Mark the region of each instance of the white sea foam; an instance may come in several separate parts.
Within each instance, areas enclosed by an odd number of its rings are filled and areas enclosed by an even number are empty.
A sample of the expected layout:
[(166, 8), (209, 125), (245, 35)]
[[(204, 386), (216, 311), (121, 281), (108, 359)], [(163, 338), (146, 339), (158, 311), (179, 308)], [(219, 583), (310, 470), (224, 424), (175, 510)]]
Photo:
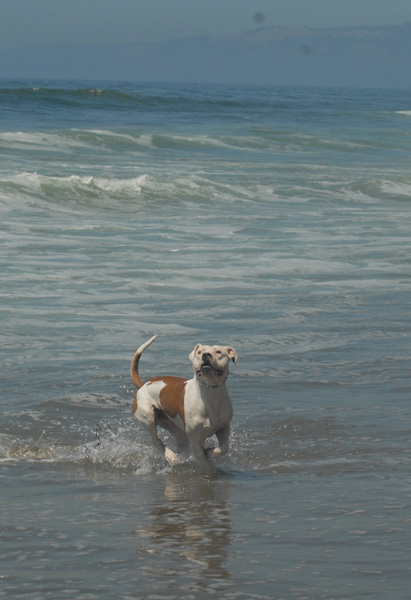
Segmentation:
[(138, 146), (143, 146), (149, 148), (153, 147), (153, 134), (138, 134), (134, 135), (113, 131), (105, 130), (92, 129), (88, 130), (72, 130), (74, 131), (78, 131), (78, 135), (92, 134), (98, 138), (105, 140), (107, 142), (112, 142), (116, 140), (123, 140), (129, 142)]
[(72, 191), (77, 196), (81, 193), (85, 193), (85, 199), (87, 199), (87, 193), (95, 194), (102, 193), (107, 193), (115, 198), (118, 194), (130, 197), (140, 194), (143, 189), (155, 186), (154, 180), (147, 175), (143, 175), (127, 179), (74, 175), (55, 177), (57, 176), (47, 176), (37, 173), (30, 173), (25, 172), (6, 177), (0, 178), (0, 185), (7, 186), (13, 185), (18, 189), (28, 194), (39, 195), (45, 198), (54, 196), (58, 197), (62, 193)]
[(411, 181), (397, 181), (381, 180), (381, 190), (385, 193), (394, 196), (403, 197), (407, 199), (411, 199)]
[(18, 200), (23, 198), (30, 202), (35, 199), (39, 201), (52, 202), (50, 208), (60, 209), (65, 203), (83, 205), (98, 203), (102, 206), (116, 206), (125, 201), (129, 203), (142, 201), (174, 203), (190, 203), (206, 202), (237, 203), (281, 201), (280, 197), (276, 194), (271, 185), (265, 186), (261, 184), (249, 188), (236, 184), (217, 183), (207, 178), (193, 175), (169, 177), (144, 174), (134, 177), (124, 178), (87, 175), (48, 176), (35, 172), (22, 172), (21, 173), (0, 177), (0, 196), (6, 204), (11, 195)]

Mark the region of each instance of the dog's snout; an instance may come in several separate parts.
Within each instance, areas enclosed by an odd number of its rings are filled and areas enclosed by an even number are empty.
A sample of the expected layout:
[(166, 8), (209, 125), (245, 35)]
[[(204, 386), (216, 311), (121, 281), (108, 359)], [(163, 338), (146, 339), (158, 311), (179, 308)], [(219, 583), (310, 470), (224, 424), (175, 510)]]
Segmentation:
[(202, 359), (204, 363), (209, 363), (212, 357), (211, 353), (210, 353), (207, 352), (202, 355)]

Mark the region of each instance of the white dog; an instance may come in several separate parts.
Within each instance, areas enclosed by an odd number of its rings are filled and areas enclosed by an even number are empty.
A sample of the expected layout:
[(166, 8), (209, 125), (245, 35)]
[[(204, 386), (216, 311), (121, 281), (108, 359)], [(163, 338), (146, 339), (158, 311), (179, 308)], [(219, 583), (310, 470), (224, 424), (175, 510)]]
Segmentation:
[[(157, 338), (154, 336), (137, 350), (131, 362), (131, 376), (138, 389), (133, 405), (133, 411), (136, 417), (145, 427), (149, 433), (154, 445), (170, 464), (177, 462), (177, 455), (162, 442), (158, 436), (157, 427), (159, 426), (171, 433), (177, 441), (177, 452), (183, 452), (190, 446), (196, 458), (203, 464), (208, 464), (207, 457), (217, 458), (227, 453), (229, 446), (230, 422), (233, 415), (232, 404), (225, 385), (229, 372), (228, 368), (230, 359), (236, 364), (237, 354), (233, 348), (222, 346), (206, 346), (198, 344), (189, 357), (193, 364), (194, 376), (191, 380), (173, 376), (157, 377), (144, 384), (140, 378), (138, 371), (138, 365), (141, 354)], [(205, 450), (204, 441), (215, 434), (219, 443), (218, 447)]]

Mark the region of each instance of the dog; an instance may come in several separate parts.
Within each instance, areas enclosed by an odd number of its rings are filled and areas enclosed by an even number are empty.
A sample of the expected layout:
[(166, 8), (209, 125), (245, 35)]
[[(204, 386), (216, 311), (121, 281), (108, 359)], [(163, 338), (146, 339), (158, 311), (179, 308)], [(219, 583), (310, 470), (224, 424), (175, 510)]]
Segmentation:
[[(131, 376), (138, 390), (133, 405), (133, 414), (144, 426), (148, 432), (155, 447), (170, 465), (178, 460), (177, 454), (167, 447), (159, 437), (157, 428), (161, 427), (173, 435), (177, 443), (177, 453), (182, 454), (190, 449), (198, 461), (204, 465), (209, 464), (208, 458), (216, 459), (227, 453), (229, 448), (230, 423), (233, 416), (232, 404), (225, 385), (229, 374), (229, 362), (237, 363), (237, 354), (234, 348), (216, 345), (212, 346), (197, 344), (189, 357), (193, 365), (194, 377), (188, 380), (180, 377), (170, 376), (156, 377), (144, 384), (137, 369), (141, 355), (155, 340), (155, 335), (138, 349), (131, 362)], [(204, 449), (205, 440), (216, 434), (218, 447)]]

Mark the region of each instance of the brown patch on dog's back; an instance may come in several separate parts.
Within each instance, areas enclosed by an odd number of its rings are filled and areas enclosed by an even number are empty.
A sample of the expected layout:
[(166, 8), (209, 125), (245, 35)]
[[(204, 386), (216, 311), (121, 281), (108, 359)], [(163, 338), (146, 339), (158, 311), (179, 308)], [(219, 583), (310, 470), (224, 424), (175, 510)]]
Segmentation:
[(187, 380), (183, 378), (171, 376), (153, 378), (147, 385), (160, 381), (165, 383), (164, 387), (160, 392), (159, 398), (161, 407), (164, 412), (172, 418), (180, 416), (185, 425), (184, 404), (185, 387)]

